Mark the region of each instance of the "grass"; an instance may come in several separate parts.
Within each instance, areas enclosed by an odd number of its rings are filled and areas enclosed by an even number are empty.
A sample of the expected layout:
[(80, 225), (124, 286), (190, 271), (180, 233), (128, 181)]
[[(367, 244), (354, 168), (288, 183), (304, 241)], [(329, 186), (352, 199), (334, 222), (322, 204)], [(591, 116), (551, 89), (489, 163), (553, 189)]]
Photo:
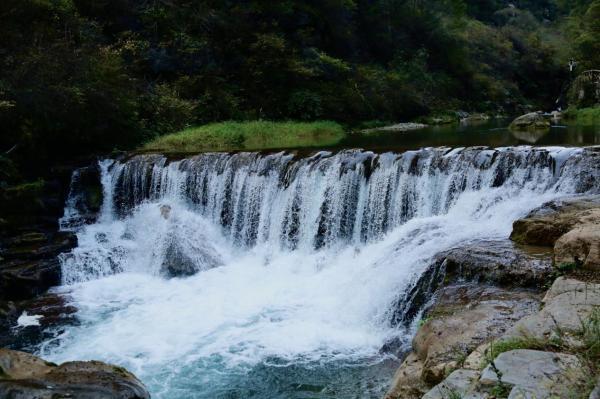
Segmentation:
[(513, 350), (524, 349), (543, 350), (556, 349), (556, 345), (550, 342), (531, 337), (523, 337), (521, 338), (514, 338), (498, 341), (491, 342), (490, 346), (486, 351), (484, 361), (480, 368), (484, 368), (496, 358), (496, 357), (505, 352)]
[(597, 367), (600, 363), (600, 307), (595, 307), (588, 318), (582, 322), (581, 334), (585, 348), (585, 355), (589, 360), (592, 363)]
[(212, 151), (258, 150), (271, 149), (298, 148), (336, 145), (345, 135), (344, 129), (338, 123), (330, 121), (300, 122), (292, 122), (252, 121), (240, 122), (228, 121), (189, 128), (179, 132), (159, 137), (145, 144), (141, 150), (182, 153)]
[(576, 109), (570, 108), (566, 111), (565, 116), (567, 120), (573, 121), (577, 124), (582, 125), (600, 125), (600, 106), (595, 106), (595, 107)]

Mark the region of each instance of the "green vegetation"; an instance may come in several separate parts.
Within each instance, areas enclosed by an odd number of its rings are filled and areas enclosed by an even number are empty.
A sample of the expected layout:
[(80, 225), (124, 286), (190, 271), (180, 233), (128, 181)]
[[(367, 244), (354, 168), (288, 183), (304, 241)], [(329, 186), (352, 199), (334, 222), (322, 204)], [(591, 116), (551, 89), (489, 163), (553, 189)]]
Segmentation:
[(532, 337), (520, 337), (497, 341), (492, 341), (489, 348), (486, 350), (485, 354), (484, 363), (480, 366), (483, 368), (493, 361), (500, 354), (513, 350), (524, 349), (528, 349), (550, 351), (560, 348), (561, 342), (539, 339)]
[(581, 336), (583, 340), (585, 349), (584, 353), (586, 357), (596, 368), (600, 367), (600, 308), (596, 307), (592, 312), (589, 318), (582, 322)]
[(328, 121), (308, 122), (274, 122), (266, 121), (234, 122), (230, 121), (217, 123), (186, 129), (180, 132), (159, 137), (144, 145), (142, 150), (185, 153), (189, 152), (231, 150), (256, 150), (286, 148), (296, 148), (318, 146), (326, 146), (335, 144), (344, 137), (344, 129), (337, 123)]
[(595, 107), (577, 109), (571, 108), (565, 113), (565, 117), (569, 120), (571, 120), (581, 125), (600, 125), (600, 106)]
[(574, 74), (598, 66), (599, 0), (514, 0), (510, 6), (499, 0), (401, 0), (249, 1), (166, 0), (144, 1), (114, 0), (3, 0), (0, 7), (0, 154), (11, 157), (24, 180), (33, 180), (58, 161), (119, 149), (132, 149), (153, 138), (195, 126), (230, 120), (297, 120), (301, 121), (330, 120), (355, 126), (364, 121), (407, 121), (426, 115), (442, 116), (446, 110), (511, 113), (532, 107), (549, 109), (561, 92), (565, 98), (570, 75), (566, 64), (571, 56), (579, 62)]

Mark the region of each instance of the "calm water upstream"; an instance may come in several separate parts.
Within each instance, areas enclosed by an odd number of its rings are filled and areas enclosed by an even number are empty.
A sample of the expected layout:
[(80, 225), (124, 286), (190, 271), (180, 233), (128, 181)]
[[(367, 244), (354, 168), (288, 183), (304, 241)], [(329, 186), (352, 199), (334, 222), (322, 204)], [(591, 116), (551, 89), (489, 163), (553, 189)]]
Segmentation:
[(510, 132), (507, 127), (511, 120), (499, 119), (477, 124), (449, 125), (428, 127), (424, 129), (405, 132), (391, 132), (383, 131), (364, 134), (351, 134), (338, 145), (343, 148), (362, 148), (381, 151), (390, 150), (400, 151), (427, 147), (450, 146), (448, 147), (485, 146), (496, 147), (526, 145), (549, 146), (559, 145), (564, 146), (579, 146), (600, 145), (600, 125), (596, 126), (554, 125), (549, 131), (541, 132)]

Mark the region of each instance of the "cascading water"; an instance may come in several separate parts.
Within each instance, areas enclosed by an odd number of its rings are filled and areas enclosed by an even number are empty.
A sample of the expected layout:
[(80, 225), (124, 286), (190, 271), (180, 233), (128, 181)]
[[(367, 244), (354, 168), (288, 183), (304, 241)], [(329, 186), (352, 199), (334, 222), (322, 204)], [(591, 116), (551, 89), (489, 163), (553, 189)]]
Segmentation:
[(125, 161), (100, 161), (104, 199), (101, 214), (95, 224), (77, 224), (76, 199), (68, 200), (65, 215), (78, 232), (79, 247), (62, 257), (64, 286), (58, 290), (68, 294), (78, 308), (81, 324), (40, 348), (44, 355), (56, 361), (85, 358), (111, 361), (129, 367), (147, 383), (156, 398), (348, 398), (380, 397), (392, 372), (379, 348), (391, 339), (410, 337), (410, 326), (390, 324), (394, 304), (437, 253), (469, 240), (508, 237), (512, 221), (544, 202), (561, 196), (600, 192), (600, 152), (596, 149), (583, 149), (514, 147), (510, 148), (425, 149), (401, 154), (346, 151), (335, 154), (323, 153), (300, 159), (288, 154), (207, 154), (172, 162), (159, 155), (140, 155)]

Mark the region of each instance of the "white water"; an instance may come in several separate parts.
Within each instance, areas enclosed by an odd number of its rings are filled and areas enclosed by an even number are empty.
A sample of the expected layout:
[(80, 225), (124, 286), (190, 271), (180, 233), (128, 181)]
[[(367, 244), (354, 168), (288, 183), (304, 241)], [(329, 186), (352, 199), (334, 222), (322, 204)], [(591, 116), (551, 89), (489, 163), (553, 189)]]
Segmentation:
[[(598, 165), (587, 161), (590, 155), (581, 150), (519, 148), (498, 150), (425, 150), (402, 155), (349, 152), (296, 161), (286, 155), (206, 155), (170, 164), (161, 157), (142, 157), (124, 163), (102, 162), (105, 203), (98, 222), (78, 230), (79, 247), (63, 258), (64, 286), (59, 290), (69, 295), (79, 311), (80, 326), (70, 328), (58, 340), (44, 343), (41, 354), (56, 362), (74, 359), (100, 359), (128, 367), (149, 385), (155, 398), (272, 397), (378, 397), (382, 387), (352, 387), (351, 393), (343, 391), (344, 377), (291, 376), (279, 371), (294, 366), (302, 370), (355, 369), (380, 362), (385, 356), (378, 352), (383, 344), (394, 337), (406, 337), (411, 331), (390, 325), (391, 306), (435, 254), (470, 239), (507, 237), (513, 221), (544, 202), (565, 195), (599, 190), (588, 177), (598, 178)], [(200, 272), (188, 278), (165, 278), (162, 265), (174, 242), (197, 267)], [(311, 396), (292, 386), (319, 380), (319, 392), (311, 391)], [(165, 204), (171, 207), (170, 217), (164, 219), (159, 209)], [(277, 380), (289, 381), (289, 386), (279, 387)], [(270, 370), (267, 374), (257, 372), (262, 366)], [(72, 219), (77, 211), (67, 211)]]

